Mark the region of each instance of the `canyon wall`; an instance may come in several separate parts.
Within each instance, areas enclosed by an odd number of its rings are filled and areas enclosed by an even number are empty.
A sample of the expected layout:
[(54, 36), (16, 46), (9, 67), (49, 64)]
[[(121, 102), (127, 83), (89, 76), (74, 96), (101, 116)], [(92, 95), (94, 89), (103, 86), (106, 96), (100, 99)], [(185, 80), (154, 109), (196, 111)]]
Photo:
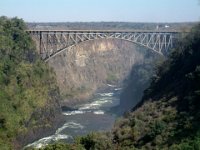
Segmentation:
[(104, 87), (108, 84), (121, 84), (124, 79), (128, 76), (133, 65), (143, 63), (144, 59), (143, 50), (141, 50), (141, 47), (127, 41), (120, 40), (114, 39), (99, 39), (101, 40), (90, 41), (84, 42), (79, 44), (64, 51), (53, 58), (49, 59), (48, 64), (53, 68), (56, 73), (58, 85), (59, 85), (61, 93), (64, 98), (66, 103), (69, 105), (88, 99), (98, 88)]

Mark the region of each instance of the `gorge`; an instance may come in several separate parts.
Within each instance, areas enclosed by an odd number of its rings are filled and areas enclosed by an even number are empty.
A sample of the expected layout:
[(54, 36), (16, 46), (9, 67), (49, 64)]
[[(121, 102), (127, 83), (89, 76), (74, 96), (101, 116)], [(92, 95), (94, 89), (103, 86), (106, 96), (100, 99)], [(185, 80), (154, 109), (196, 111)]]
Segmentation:
[[(157, 98), (160, 95), (154, 91), (159, 91), (159, 84), (165, 84), (165, 78), (158, 75), (159, 70), (153, 69), (161, 64), (165, 58), (158, 54), (130, 42), (118, 39), (101, 39), (84, 42), (69, 48), (50, 59), (45, 63), (40, 59), (36, 50), (38, 43), (34, 44), (27, 32), (26, 24), (21, 20), (16, 18), (10, 19), (2, 16), (0, 19), (0, 58), (1, 56), (0, 65), (0, 98), (1, 102), (0, 123), (0, 147), (4, 149), (20, 149), (29, 143), (36, 142), (29, 146), (39, 147), (53, 143), (60, 140), (66, 142), (72, 143), (72, 147), (80, 146), (83, 149), (95, 149), (96, 145), (102, 147), (96, 149), (105, 149), (101, 141), (105, 139), (106, 149), (112, 149), (117, 146), (121, 148), (126, 147), (146, 148), (150, 147), (154, 147), (153, 143), (150, 145), (146, 145), (145, 141), (151, 141), (153, 136), (157, 136), (166, 127), (165, 120), (157, 120), (158, 124), (153, 122), (147, 111), (151, 112), (153, 109), (160, 110), (159, 106), (164, 103), (165, 97), (157, 103), (149, 101), (143, 104), (144, 100), (144, 96)], [(137, 130), (141, 128), (140, 123), (144, 125), (146, 129), (144, 133), (149, 132), (143, 140), (142, 133)], [(192, 78), (198, 76), (198, 66), (193, 74), (187, 74), (188, 78)], [(126, 112), (123, 120), (117, 117)], [(148, 125), (143, 123), (149, 119), (152, 124)], [(94, 131), (105, 131), (102, 133), (96, 133), (87, 134)], [(143, 97), (143, 92), (150, 84), (150, 86)], [(198, 52), (194, 60), (198, 63)], [(151, 77), (155, 83), (160, 80), (158, 85), (151, 82)], [(179, 53), (186, 51), (182, 49), (176, 52)], [(156, 113), (152, 112), (153, 116), (160, 116)], [(165, 68), (163, 72), (168, 71), (169, 68)], [(170, 102), (177, 101), (175, 97)], [(189, 55), (193, 56), (193, 49)], [(71, 144), (62, 144), (67, 147)], [(157, 138), (157, 144), (161, 143)], [(79, 139), (80, 134), (84, 136)], [(174, 113), (174, 109), (169, 112)], [(135, 120), (135, 116), (140, 118)], [(189, 62), (191, 58), (187, 58)], [(144, 118), (143, 114), (148, 118)], [(162, 108), (166, 107), (163, 104)], [(134, 132), (131, 128), (134, 127)], [(73, 141), (78, 142), (73, 144)], [(179, 81), (177, 76), (176, 80)]]
[[(146, 60), (144, 53), (146, 50), (139, 47), (131, 43), (118, 40), (113, 40), (103, 39), (101, 40), (91, 41), (80, 44), (74, 47), (67, 50), (55, 57), (49, 60), (48, 63), (54, 70), (56, 72), (57, 80), (61, 93), (66, 99), (66, 103), (68, 102), (67, 99), (74, 99), (70, 103), (77, 102), (80, 100), (88, 99), (92, 93), (93, 93), (98, 89), (104, 87), (108, 84), (122, 85), (123, 81), (128, 75), (133, 65), (139, 64), (143, 64)], [(151, 54), (151, 52), (146, 52)]]
[[(163, 59), (163, 57), (146, 49), (129, 42), (115, 39), (103, 39), (101, 40), (91, 41), (82, 43), (61, 53), (47, 62), (54, 70), (56, 74), (57, 82), (64, 100), (61, 103), (63, 110), (63, 114), (65, 117), (65, 124), (56, 131), (55, 134), (41, 139), (27, 146), (40, 147), (55, 141), (58, 140), (70, 141), (78, 135), (83, 135), (95, 131), (107, 131), (111, 129), (117, 116), (131, 109), (139, 101), (142, 96), (143, 90), (147, 87), (153, 71), (154, 63), (159, 60)], [(130, 70), (133, 70), (132, 76), (136, 79), (133, 80), (137, 85), (131, 89), (135, 91), (136, 99), (127, 101), (127, 97), (120, 99), (120, 94), (123, 93), (123, 89), (127, 84), (125, 80), (130, 80)]]

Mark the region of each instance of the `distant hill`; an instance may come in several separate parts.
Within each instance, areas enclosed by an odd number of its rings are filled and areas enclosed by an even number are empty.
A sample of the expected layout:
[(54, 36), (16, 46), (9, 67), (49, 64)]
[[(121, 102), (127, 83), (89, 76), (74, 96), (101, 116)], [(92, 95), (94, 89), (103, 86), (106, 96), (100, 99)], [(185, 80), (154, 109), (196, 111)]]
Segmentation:
[(28, 28), (33, 29), (56, 29), (75, 30), (79, 30), (77, 29), (86, 30), (134, 30), (134, 29), (138, 30), (142, 29), (145, 30), (184, 30), (182, 31), (188, 30), (196, 24), (198, 23), (196, 22), (170, 23), (142, 23), (124, 22), (56, 22), (53, 23), (49, 22), (39, 23), (35, 22), (37, 23), (27, 23)]

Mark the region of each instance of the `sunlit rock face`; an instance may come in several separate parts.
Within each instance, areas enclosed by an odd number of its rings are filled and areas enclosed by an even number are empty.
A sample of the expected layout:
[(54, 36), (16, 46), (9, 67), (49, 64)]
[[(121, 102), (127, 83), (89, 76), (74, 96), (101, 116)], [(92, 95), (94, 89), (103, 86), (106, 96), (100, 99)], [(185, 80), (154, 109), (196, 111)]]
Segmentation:
[(72, 98), (74, 103), (88, 98), (95, 90), (108, 84), (120, 84), (129, 73), (133, 65), (137, 63), (142, 63), (144, 59), (143, 53), (140, 47), (130, 42), (121, 40), (113, 39), (99, 39), (101, 40), (90, 41), (84, 42), (79, 44), (64, 51), (56, 56), (48, 60), (49, 65), (55, 70), (59, 87), (62, 94), (69, 102)]

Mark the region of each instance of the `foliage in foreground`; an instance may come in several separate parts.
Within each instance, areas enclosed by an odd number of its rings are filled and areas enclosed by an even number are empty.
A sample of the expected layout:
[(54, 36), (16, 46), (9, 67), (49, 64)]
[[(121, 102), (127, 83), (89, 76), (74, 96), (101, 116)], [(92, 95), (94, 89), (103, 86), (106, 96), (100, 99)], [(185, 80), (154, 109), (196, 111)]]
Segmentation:
[[(200, 94), (200, 25), (199, 25), (192, 29), (191, 33), (182, 41), (171, 55), (168, 60), (157, 69), (157, 72), (152, 80), (150, 87), (146, 90), (142, 101), (134, 108), (132, 112), (127, 113), (123, 118), (117, 120), (111, 133), (102, 134), (95, 133), (82, 137), (67, 149), (76, 149), (76, 146), (81, 146), (87, 150), (93, 150), (97, 149), (102, 150), (106, 149), (109, 150), (128, 150), (145, 149), (149, 150), (154, 149), (187, 150), (199, 150), (200, 148)], [(55, 145), (60, 146), (60, 144), (54, 144), (54, 145), (50, 145), (44, 150), (56, 150)]]
[[(37, 128), (39, 125), (38, 121), (40, 117), (34, 116), (34, 112), (40, 112), (44, 108), (47, 103), (47, 101), (51, 101), (54, 97), (50, 94), (58, 90), (55, 83), (55, 78), (50, 68), (47, 67), (38, 57), (36, 53), (34, 44), (29, 36), (25, 31), (26, 27), (24, 22), (20, 19), (15, 18), (9, 19), (5, 17), (0, 17), (0, 149), (14, 149), (12, 143), (14, 143), (16, 137), (21, 134), (25, 134), (29, 129)], [(48, 126), (48, 118), (44, 124)]]

